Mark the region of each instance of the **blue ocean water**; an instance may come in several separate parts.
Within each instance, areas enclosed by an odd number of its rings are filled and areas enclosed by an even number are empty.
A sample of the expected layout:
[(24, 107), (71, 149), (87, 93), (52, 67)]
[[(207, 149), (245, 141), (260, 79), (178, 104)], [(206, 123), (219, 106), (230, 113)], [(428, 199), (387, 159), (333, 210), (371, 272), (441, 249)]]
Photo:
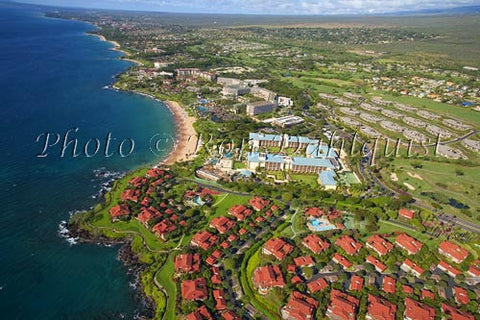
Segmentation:
[[(98, 201), (90, 197), (97, 192), (104, 179), (95, 175), (94, 170), (99, 169), (117, 172), (130, 170), (160, 160), (148, 148), (149, 138), (158, 133), (174, 134), (173, 117), (166, 107), (160, 103), (138, 95), (102, 89), (113, 81), (113, 76), (126, 70), (132, 64), (118, 59), (119, 53), (110, 49), (111, 45), (85, 33), (94, 27), (80, 22), (45, 18), (40, 10), (0, 2), (0, 151), (0, 186), (0, 314), (2, 319), (108, 319), (133, 319), (138, 307), (125, 269), (117, 259), (117, 249), (84, 244), (71, 246), (57, 234), (60, 221), (68, 219), (70, 210), (87, 209)], [(43, 147), (34, 141), (39, 134), (49, 132), (62, 134), (74, 126), (80, 130), (72, 136), (79, 138), (79, 150), (89, 138), (104, 139), (111, 131), (114, 146), (125, 137), (136, 141), (134, 152), (129, 157), (123, 158), (116, 154), (109, 158), (99, 156), (59, 157), (59, 148), (53, 148), (45, 158), (36, 157)]]

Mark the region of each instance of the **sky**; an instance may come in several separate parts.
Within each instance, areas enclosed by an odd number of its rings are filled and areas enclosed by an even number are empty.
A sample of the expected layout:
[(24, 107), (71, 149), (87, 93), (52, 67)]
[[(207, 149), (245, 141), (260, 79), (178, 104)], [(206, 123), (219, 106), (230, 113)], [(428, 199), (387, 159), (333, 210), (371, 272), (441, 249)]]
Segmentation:
[(343, 14), (377, 14), (404, 11), (413, 11), (427, 9), (440, 9), (476, 5), (480, 5), (480, 0), (316, 0), (197, 0), (18, 0), (18, 2), (74, 7), (151, 11), (172, 12), (215, 13), (269, 14), (296, 14), (300, 15)]

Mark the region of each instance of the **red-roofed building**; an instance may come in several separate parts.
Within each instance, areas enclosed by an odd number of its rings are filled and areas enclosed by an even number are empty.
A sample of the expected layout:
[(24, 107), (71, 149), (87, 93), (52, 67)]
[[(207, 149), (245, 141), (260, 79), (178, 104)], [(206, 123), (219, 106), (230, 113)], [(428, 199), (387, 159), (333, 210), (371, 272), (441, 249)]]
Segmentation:
[(421, 292), (421, 298), (422, 300), (429, 299), (433, 301), (435, 298), (435, 296), (433, 292), (429, 290), (425, 289), (422, 289)]
[(447, 263), (441, 260), (437, 266), (437, 268), (445, 272), (450, 276), (454, 278), (461, 274), (462, 274), (462, 272)]
[(152, 207), (147, 208), (142, 206), (140, 214), (137, 217), (138, 220), (146, 227), (148, 227), (148, 223), (153, 219), (160, 216), (160, 214), (157, 210)]
[(222, 313), (222, 318), (223, 316), (224, 320), (241, 320), (241, 318), (237, 316), (234, 312), (230, 310), (227, 310)]
[(109, 211), (110, 214), (112, 218), (112, 221), (118, 221), (123, 218), (123, 219), (128, 217), (130, 214), (130, 210), (128, 205), (126, 204), (119, 204), (117, 205), (112, 207)]
[(225, 240), (221, 243), (220, 242), (220, 247), (224, 249), (227, 249), (231, 247), (231, 243), (229, 241)]
[(318, 301), (308, 296), (296, 291), (293, 291), (290, 296), (289, 300), (285, 306), (281, 310), (282, 318), (289, 320), (304, 320), (315, 319), (315, 312), (318, 305)]
[(156, 168), (152, 168), (147, 172), (146, 176), (150, 178), (156, 178), (164, 175), (165, 173), (166, 172), (162, 169)]
[(140, 187), (146, 183), (147, 183), (147, 179), (146, 179), (143, 177), (133, 177), (129, 182), (129, 184), (137, 188)]
[(145, 207), (149, 205), (151, 200), (149, 199), (151, 198), (145, 197), (144, 197), (141, 202), (141, 205)]
[(408, 259), (404, 259), (406, 260), (402, 263), (401, 268), (403, 270), (406, 272), (412, 272), (416, 277), (420, 277), (425, 271), (425, 270), (412, 261)]
[(383, 284), (382, 282), (383, 290), (386, 292), (391, 294), (395, 294), (396, 292), (396, 280), (393, 278), (386, 276), (383, 279)]
[(187, 315), (187, 320), (213, 320), (213, 319), (210, 313), (206, 307), (207, 306), (203, 305), (195, 311)]
[(237, 220), (242, 221), (243, 221), (250, 216), (253, 212), (251, 209), (249, 209), (242, 205), (236, 205), (232, 207), (231, 207), (228, 212), (231, 215), (237, 218)]
[(315, 263), (315, 262), (311, 256), (303, 256), (295, 258), (294, 257), (294, 262), (297, 267), (312, 267)]
[(406, 297), (405, 299), (405, 303), (404, 320), (435, 320), (435, 309), (429, 306), (416, 301), (410, 298)]
[(379, 260), (373, 256), (371, 255), (370, 255), (366, 257), (366, 262), (374, 266), (376, 271), (381, 273), (387, 269), (387, 266), (384, 264)]
[(422, 243), (409, 236), (408, 235), (403, 233), (396, 238), (396, 245), (405, 250), (410, 254), (414, 254), (418, 253), (421, 249), (423, 245)]
[(395, 320), (396, 314), (397, 306), (385, 300), (369, 294), (368, 299), (368, 306), (367, 313), (365, 319), (368, 320)]
[(324, 215), (325, 215), (325, 211), (322, 209), (315, 207), (305, 208), (305, 215), (308, 216), (316, 217), (320, 217)]
[(275, 287), (284, 288), (285, 282), (279, 266), (277, 265), (271, 266), (267, 266), (259, 267), (254, 271), (253, 278), (253, 283), (258, 289), (261, 294), (267, 294), (271, 288)]
[(471, 265), (468, 271), (468, 275), (470, 275), (472, 277), (480, 277), (480, 260), (475, 260), (472, 266)]
[(414, 289), (411, 287), (407, 285), (402, 285), (402, 290), (404, 294), (410, 294), (410, 295), (414, 294)]
[(222, 279), (219, 267), (211, 267), (212, 275), (211, 280), (213, 285), (214, 284), (222, 284)]
[(194, 235), (191, 241), (191, 245), (200, 247), (201, 248), (206, 251), (207, 251), (215, 245), (219, 239), (219, 237), (207, 231), (203, 230)]
[(217, 290), (213, 290), (213, 296), (216, 302), (216, 306), (215, 306), (218, 311), (226, 309), (227, 305), (227, 303), (225, 297), (225, 293), (223, 289), (215, 289)]
[(405, 208), (401, 208), (399, 211), (399, 216), (402, 218), (410, 220), (414, 218), (415, 212), (412, 210), (407, 209)]
[(152, 229), (158, 236), (164, 240), (166, 235), (176, 230), (177, 226), (167, 219), (165, 219), (155, 225)]
[(336, 263), (341, 265), (344, 269), (347, 269), (351, 267), (352, 265), (352, 264), (348, 259), (341, 255), (337, 253), (335, 253), (332, 259), (332, 261)]
[(328, 287), (328, 284), (326, 280), (322, 278), (321, 278), (307, 284), (308, 290), (312, 293), (323, 290)]
[(301, 283), (303, 283), (304, 282), (302, 278), (301, 278), (297, 275), (296, 275), (292, 277), (291, 282), (291, 283), (295, 285)]
[(183, 299), (190, 300), (204, 300), (208, 298), (208, 294), (206, 281), (203, 277), (191, 280), (185, 280), (181, 285), (181, 291)]
[(452, 292), (455, 298), (456, 303), (461, 304), (468, 304), (470, 301), (467, 290), (463, 288), (458, 286), (454, 286)]
[(265, 207), (269, 205), (270, 201), (256, 196), (249, 200), (249, 204), (251, 205), (254, 210), (258, 211), (262, 211)]
[(266, 255), (272, 255), (276, 257), (280, 261), (284, 259), (294, 248), (293, 246), (282, 239), (280, 238), (272, 238), (267, 241), (264, 246), (262, 250), (262, 253)]
[(447, 320), (474, 320), (474, 316), (469, 313), (465, 312), (463, 312), (455, 308), (444, 303), (442, 303), (441, 309), (443, 314), (445, 315), (444, 319)]
[(341, 247), (347, 254), (352, 255), (356, 254), (362, 247), (361, 243), (357, 242), (351, 237), (347, 235), (345, 235), (338, 238), (335, 243), (336, 245)]
[(357, 275), (353, 275), (350, 282), (349, 290), (352, 291), (361, 291), (363, 288), (364, 281), (363, 277), (361, 277)]
[(137, 189), (127, 189), (122, 192), (121, 199), (123, 201), (127, 201), (138, 202), (140, 195), (141, 195), (141, 191)]
[(326, 313), (326, 317), (330, 319), (337, 320), (356, 320), (356, 315), (357, 309), (359, 305), (359, 300), (352, 296), (346, 294), (336, 289), (332, 289), (330, 297), (330, 302)]
[(449, 258), (456, 263), (462, 263), (468, 256), (468, 251), (453, 243), (448, 241), (443, 241), (440, 245), (438, 250), (440, 254), (447, 256)]
[(199, 272), (200, 270), (200, 255), (197, 253), (191, 254), (193, 253), (189, 253), (185, 254), (181, 254), (176, 256), (174, 260), (175, 270), (177, 272), (189, 273), (194, 272)]
[(213, 228), (217, 230), (220, 234), (224, 234), (228, 232), (235, 224), (236, 223), (232, 220), (224, 216), (220, 216), (211, 220), (210, 224), (210, 228)]
[(309, 249), (315, 254), (319, 254), (325, 250), (329, 248), (330, 244), (317, 235), (312, 234), (307, 236), (303, 239), (303, 240), (302, 244)]
[(240, 228), (242, 229), (239, 229), (238, 233), (241, 235), (243, 235), (248, 234), (248, 230), (244, 228)]
[(393, 245), (393, 244), (383, 238), (379, 235), (372, 235), (367, 239), (366, 246), (371, 249), (375, 251), (378, 255), (382, 256), (386, 254), (392, 250), (394, 246)]

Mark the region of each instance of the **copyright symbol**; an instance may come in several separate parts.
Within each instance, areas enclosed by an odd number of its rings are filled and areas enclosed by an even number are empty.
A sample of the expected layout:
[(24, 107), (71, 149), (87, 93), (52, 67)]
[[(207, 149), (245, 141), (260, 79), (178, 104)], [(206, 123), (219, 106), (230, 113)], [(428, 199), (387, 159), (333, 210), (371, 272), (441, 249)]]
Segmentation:
[(157, 133), (151, 137), (149, 143), (149, 148), (152, 153), (157, 156), (167, 155), (166, 154), (167, 152), (175, 148), (176, 143), (174, 138), (171, 135), (162, 133), (163, 134)]

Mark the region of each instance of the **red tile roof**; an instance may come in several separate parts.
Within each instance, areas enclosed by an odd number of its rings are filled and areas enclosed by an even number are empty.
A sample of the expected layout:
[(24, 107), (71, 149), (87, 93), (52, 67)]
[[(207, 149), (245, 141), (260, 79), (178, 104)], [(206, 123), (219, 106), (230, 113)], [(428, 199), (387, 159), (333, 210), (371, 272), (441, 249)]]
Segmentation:
[(154, 218), (158, 217), (161, 215), (159, 211), (152, 207), (146, 208), (147, 207), (142, 207), (141, 210), (141, 212), (137, 217), (138, 220), (145, 225), (147, 225), (149, 221), (150, 221)]
[(351, 279), (349, 290), (352, 291), (361, 291), (363, 288), (364, 281), (363, 277), (361, 277), (357, 275), (353, 275)]
[(142, 207), (143, 206), (147, 206), (149, 205), (151, 200), (149, 199), (151, 198), (145, 197), (144, 197), (141, 202)]
[(336, 289), (332, 289), (330, 297), (330, 302), (326, 314), (330, 319), (347, 320), (352, 320), (356, 319), (356, 315), (357, 309), (359, 305), (359, 300), (352, 296), (346, 294)]
[(249, 204), (257, 211), (262, 211), (270, 202), (271, 201), (255, 196), (249, 200)]
[(264, 246), (262, 252), (267, 255), (273, 255), (280, 261), (284, 259), (294, 248), (293, 246), (282, 239), (280, 238), (272, 238), (267, 241)]
[(227, 310), (222, 313), (222, 317), (226, 320), (241, 320), (241, 318), (237, 316), (234, 312), (230, 310)]
[(133, 177), (129, 182), (130, 185), (137, 187), (139, 187), (146, 183), (147, 181), (148, 180), (143, 177)]
[(427, 299), (427, 298), (432, 300), (432, 302), (435, 298), (435, 296), (433, 292), (429, 290), (425, 289), (422, 289), (421, 292), (421, 299), (423, 300)]
[(330, 246), (329, 242), (328, 242), (324, 240), (319, 236), (314, 234), (312, 234), (305, 237), (302, 242), (304, 246), (311, 250), (314, 254), (318, 254), (325, 250)]
[(409, 219), (413, 219), (413, 218), (415, 214), (416, 213), (412, 210), (406, 209), (407, 208), (402, 208), (399, 211), (400, 218), (401, 217), (411, 220)]
[(213, 290), (213, 296), (216, 302), (216, 310), (222, 310), (226, 309), (227, 305), (225, 297), (225, 293), (223, 289), (215, 289), (217, 290)]
[(241, 235), (244, 235), (248, 233), (248, 230), (244, 228), (239, 229), (239, 232), (237, 232)]
[(210, 313), (206, 307), (207, 306), (203, 305), (195, 311), (187, 315), (187, 320), (213, 320), (213, 319)]
[(216, 244), (219, 239), (219, 237), (207, 231), (204, 230), (199, 232), (192, 237), (191, 243), (193, 246), (197, 246), (207, 251)]
[(215, 228), (220, 234), (224, 234), (228, 232), (235, 224), (236, 223), (232, 220), (224, 216), (220, 216), (211, 220), (210, 225), (211, 228)]
[(293, 284), (297, 284), (305, 282), (303, 280), (303, 279), (296, 275), (293, 278), (292, 276), (291, 283)]
[(250, 216), (253, 212), (251, 209), (249, 209), (242, 205), (236, 205), (232, 207), (231, 207), (228, 212), (231, 215), (237, 218), (238, 220), (243, 221)]
[(470, 301), (467, 290), (466, 290), (463, 288), (456, 286), (454, 286), (453, 291), (452, 289), (455, 299), (455, 301), (459, 304), (468, 304)]
[(265, 291), (273, 287), (283, 287), (285, 284), (285, 282), (279, 266), (274, 264), (274, 266), (268, 265), (270, 266), (265, 266), (257, 268), (254, 272), (253, 279), (254, 284), (258, 287), (263, 291)]
[(368, 305), (367, 314), (370, 320), (395, 320), (396, 314), (397, 306), (393, 304), (388, 301), (369, 294), (368, 299)]
[(206, 281), (203, 277), (191, 280), (185, 280), (181, 285), (181, 289), (182, 297), (187, 300), (203, 300), (208, 298), (208, 294)]
[(193, 253), (189, 253), (185, 254), (181, 254), (176, 256), (174, 260), (175, 270), (178, 272), (190, 273), (191, 272), (199, 272), (200, 270), (200, 255), (197, 253), (191, 254)]
[(366, 259), (366, 262), (372, 264), (377, 272), (382, 272), (386, 270), (387, 268), (388, 267), (379, 260), (373, 256), (372, 255), (368, 255)]
[(352, 237), (345, 235), (338, 238), (335, 243), (336, 245), (341, 247), (346, 253), (350, 255), (354, 255), (356, 253), (362, 248), (362, 244), (358, 242), (355, 241)]
[(306, 208), (305, 211), (306, 216), (307, 216), (319, 217), (325, 215), (325, 211), (322, 209), (315, 207), (309, 207), (311, 208)]
[(402, 291), (406, 294), (414, 294), (414, 289), (411, 287), (407, 285), (402, 285)]
[(163, 238), (164, 238), (165, 235), (177, 229), (177, 226), (167, 219), (165, 219), (158, 223), (152, 228), (155, 233), (159, 236)]
[(332, 259), (334, 262), (340, 264), (345, 269), (349, 268), (353, 265), (352, 264), (348, 259), (341, 255), (337, 253), (335, 253)]
[(295, 258), (294, 257), (294, 262), (297, 267), (312, 266), (316, 263), (315, 262), (311, 256), (303, 256)]
[(127, 200), (135, 202), (138, 202), (141, 192), (140, 190), (129, 189), (122, 191), (121, 200), (123, 201), (127, 201)]
[(282, 316), (284, 319), (297, 320), (301, 320), (314, 319), (315, 315), (315, 311), (318, 306), (318, 302), (314, 299), (297, 291), (293, 291), (286, 305), (282, 309)]
[(386, 254), (394, 248), (393, 244), (383, 238), (379, 235), (372, 235), (367, 239), (366, 246), (372, 249), (378, 254), (381, 256)]
[(439, 269), (449, 274), (450, 276), (455, 277), (463, 273), (459, 270), (450, 265), (444, 261), (440, 261), (438, 265), (437, 266)]
[(405, 259), (405, 260), (401, 266), (402, 269), (407, 272), (411, 272), (415, 274), (417, 276), (419, 276), (425, 272), (425, 270), (409, 259)]
[(220, 269), (217, 267), (211, 267), (212, 275), (211, 280), (213, 284), (221, 284), (222, 282), (222, 278), (220, 273)]
[(463, 312), (455, 308), (444, 303), (442, 303), (441, 309), (444, 314), (446, 315), (445, 320), (474, 320), (474, 316), (469, 313), (465, 312)]
[(470, 267), (468, 271), (469, 274), (474, 277), (480, 277), (480, 260), (475, 260), (473, 264)]
[(128, 216), (130, 215), (130, 210), (128, 205), (126, 204), (120, 204), (115, 206), (114, 206), (109, 210), (111, 217), (115, 219), (116, 218)]
[(416, 301), (410, 298), (406, 297), (405, 300), (405, 309), (404, 316), (405, 320), (435, 320), (435, 309), (431, 307)]
[(440, 253), (448, 257), (454, 261), (454, 262), (459, 263), (463, 262), (467, 257), (468, 255), (468, 251), (453, 243), (448, 241), (443, 241), (439, 246), (439, 253)]
[(324, 289), (328, 287), (328, 284), (325, 279), (321, 278), (319, 279), (314, 281), (307, 284), (308, 290), (312, 293), (323, 290)]
[(165, 171), (161, 169), (157, 168), (153, 168), (149, 170), (146, 175), (147, 176), (151, 178), (156, 178), (164, 175)]
[(388, 293), (395, 294), (396, 290), (396, 280), (390, 277), (386, 276), (385, 276), (383, 280), (383, 290)]
[(410, 254), (415, 254), (419, 252), (423, 245), (422, 243), (409, 236), (406, 234), (400, 234), (396, 239), (396, 244), (400, 247), (405, 250)]

